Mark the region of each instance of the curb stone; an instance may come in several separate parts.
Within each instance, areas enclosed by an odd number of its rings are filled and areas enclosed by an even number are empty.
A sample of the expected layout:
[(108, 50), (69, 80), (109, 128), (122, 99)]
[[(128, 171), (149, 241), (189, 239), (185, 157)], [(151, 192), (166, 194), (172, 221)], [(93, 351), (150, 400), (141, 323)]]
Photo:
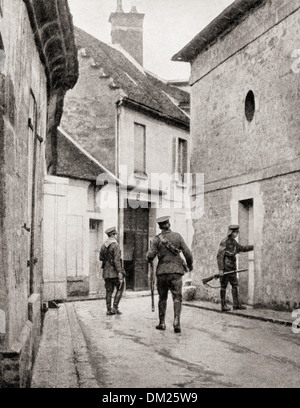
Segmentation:
[[(237, 316), (254, 320), (258, 320), (287, 326), (292, 326), (293, 322), (291, 320), (283, 319), (279, 317), (273, 317), (263, 316), (256, 314), (255, 313), (255, 309), (248, 309), (248, 311), (252, 313), (251, 314), (246, 313), (242, 311), (230, 311), (225, 314), (230, 315)], [(220, 306), (218, 305), (218, 309), (213, 307), (213, 306), (204, 305), (199, 303), (187, 302), (183, 302), (182, 304), (186, 306), (214, 312), (222, 314), (224, 313), (219, 308)], [(277, 312), (280, 313), (282, 312)]]
[(69, 320), (72, 335), (73, 345), (74, 357), (76, 372), (78, 380), (79, 388), (100, 388), (93, 373), (89, 358), (89, 354), (85, 340), (77, 318), (75, 312), (73, 303), (67, 303), (65, 304)]

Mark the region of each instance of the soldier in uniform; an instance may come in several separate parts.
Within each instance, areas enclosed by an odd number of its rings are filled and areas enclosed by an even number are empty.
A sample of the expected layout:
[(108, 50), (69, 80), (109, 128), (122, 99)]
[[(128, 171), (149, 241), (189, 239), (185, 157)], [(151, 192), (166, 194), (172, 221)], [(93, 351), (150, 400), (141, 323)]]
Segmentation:
[(239, 225), (230, 225), (228, 229), (228, 235), (221, 243), (218, 252), (217, 257), (221, 286), (221, 307), (223, 312), (226, 312), (230, 310), (226, 303), (226, 289), (229, 282), (232, 286), (233, 308), (235, 310), (243, 310), (246, 308), (242, 306), (239, 300), (238, 287), (238, 282), (237, 273), (229, 274), (224, 276), (224, 272), (237, 271), (236, 259), (236, 255), (241, 252), (248, 252), (253, 250), (255, 248), (251, 245), (247, 246), (241, 246), (236, 240), (239, 233)]
[[(124, 280), (125, 272), (122, 267), (121, 255), (121, 251), (117, 239), (118, 233), (115, 227), (112, 227), (104, 232), (108, 235), (108, 239), (104, 243), (101, 248), (100, 253), (100, 261), (102, 261), (103, 277), (105, 281), (106, 295), (107, 315), (123, 314), (118, 309), (119, 303), (121, 299), (124, 288)], [(114, 298), (113, 307), (111, 309), (112, 294), (113, 296), (114, 289), (116, 289), (116, 293)]]
[[(165, 317), (167, 305), (168, 291), (170, 290), (173, 298), (174, 312), (174, 322), (173, 324), (175, 333), (181, 333), (180, 321), (182, 298), (182, 277), (184, 273), (193, 269), (193, 258), (189, 249), (180, 234), (171, 231), (170, 226), (170, 216), (161, 217), (156, 220), (162, 232), (153, 239), (150, 249), (147, 254), (148, 263), (152, 263), (156, 256), (158, 257), (158, 264), (156, 272), (157, 278), (157, 288), (159, 296), (159, 301), (158, 305), (159, 313), (159, 323), (156, 327), (157, 330), (166, 330)], [(180, 254), (182, 252), (186, 260), (186, 264)]]

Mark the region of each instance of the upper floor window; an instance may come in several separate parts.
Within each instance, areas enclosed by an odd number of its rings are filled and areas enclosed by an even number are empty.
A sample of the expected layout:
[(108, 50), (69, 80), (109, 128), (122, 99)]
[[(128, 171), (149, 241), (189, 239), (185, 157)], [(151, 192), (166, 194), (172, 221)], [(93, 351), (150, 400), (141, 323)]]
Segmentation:
[(187, 140), (179, 138), (178, 140), (177, 151), (177, 172), (180, 176), (182, 181), (184, 181), (184, 174), (188, 172), (188, 144)]
[(143, 125), (136, 123), (134, 125), (134, 172), (140, 174), (146, 174), (146, 127)]

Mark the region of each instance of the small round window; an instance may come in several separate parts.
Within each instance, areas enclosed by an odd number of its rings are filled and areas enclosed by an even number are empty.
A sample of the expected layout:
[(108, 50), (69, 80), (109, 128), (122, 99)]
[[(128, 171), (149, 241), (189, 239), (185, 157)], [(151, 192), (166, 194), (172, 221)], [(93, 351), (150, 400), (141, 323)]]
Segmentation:
[(248, 121), (250, 122), (253, 120), (255, 112), (255, 97), (253, 91), (249, 91), (246, 97), (245, 104), (245, 114)]

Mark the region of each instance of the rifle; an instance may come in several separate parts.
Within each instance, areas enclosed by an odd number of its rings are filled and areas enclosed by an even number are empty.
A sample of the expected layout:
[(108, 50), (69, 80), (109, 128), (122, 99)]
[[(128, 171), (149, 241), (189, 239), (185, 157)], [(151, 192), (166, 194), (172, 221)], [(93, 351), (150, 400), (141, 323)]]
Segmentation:
[[(202, 280), (203, 284), (206, 285), (211, 281), (214, 279), (217, 279), (221, 277), (220, 274), (216, 274)], [(240, 273), (248, 271), (248, 269), (242, 269), (244, 270), (240, 270), (227, 272), (224, 273), (224, 276), (235, 273)]]
[(151, 294), (152, 308), (152, 312), (155, 312), (154, 294), (154, 280), (155, 282), (154, 267), (153, 262), (150, 263), (151, 275)]

